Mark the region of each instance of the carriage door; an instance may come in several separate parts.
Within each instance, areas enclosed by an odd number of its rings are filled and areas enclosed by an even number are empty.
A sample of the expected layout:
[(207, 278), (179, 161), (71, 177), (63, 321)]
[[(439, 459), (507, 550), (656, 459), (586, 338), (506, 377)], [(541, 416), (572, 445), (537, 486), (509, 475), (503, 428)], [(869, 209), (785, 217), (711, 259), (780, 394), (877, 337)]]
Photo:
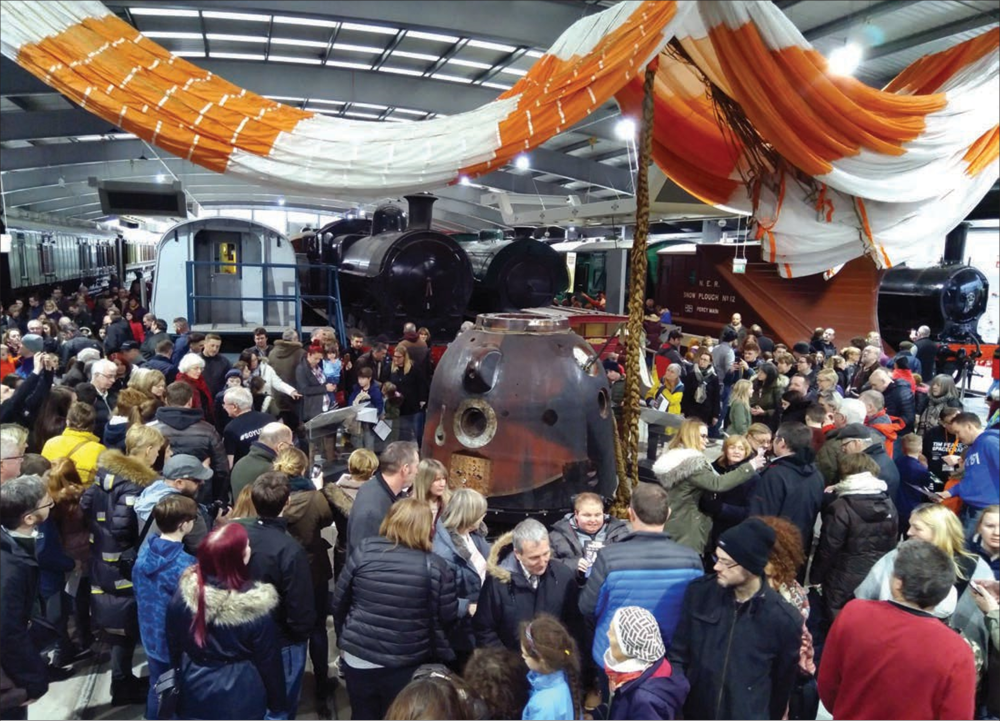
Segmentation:
[[(225, 324), (242, 326), (241, 298), (241, 282), (242, 270), (238, 264), (243, 262), (241, 247), (243, 233), (214, 230), (201, 230), (194, 237), (195, 260), (210, 263), (204, 265), (200, 264), (195, 267), (195, 295), (199, 298), (196, 302), (196, 323), (218, 327)], [(230, 300), (200, 300), (207, 296), (234, 299)]]

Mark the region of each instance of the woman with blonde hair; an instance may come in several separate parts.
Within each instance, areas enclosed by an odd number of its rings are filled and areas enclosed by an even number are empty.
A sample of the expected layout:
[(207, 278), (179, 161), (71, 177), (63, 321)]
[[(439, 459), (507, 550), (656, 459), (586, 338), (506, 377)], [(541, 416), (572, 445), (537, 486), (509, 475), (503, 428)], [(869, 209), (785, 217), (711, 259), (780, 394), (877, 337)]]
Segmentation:
[(124, 451), (126, 431), (134, 425), (144, 423), (143, 408), (152, 401), (146, 394), (135, 388), (126, 387), (119, 393), (114, 410), (105, 427), (103, 442), (106, 447)]
[(427, 502), (431, 509), (435, 525), (449, 502), (450, 494), (447, 469), (441, 462), (433, 459), (424, 459), (419, 462), (417, 473), (413, 485), (411, 497)]
[(463, 488), (455, 491), (437, 523), (433, 544), (433, 552), (447, 562), (455, 579), (459, 620), (450, 631), (449, 640), (458, 657), (457, 668), (463, 668), (476, 646), (472, 622), (472, 618), (476, 612), (480, 592), (486, 577), (490, 546), (480, 530), (487, 510), (487, 502), (484, 496), (475, 490)]
[(346, 563), (346, 546), (348, 519), (359, 490), (378, 470), (379, 460), (373, 451), (359, 447), (351, 453), (348, 459), (348, 470), (334, 483), (328, 483), (323, 486), (322, 491), (330, 505), (337, 534), (333, 557), (335, 577), (339, 577), (340, 572)]
[(128, 388), (134, 388), (145, 393), (148, 397), (158, 399), (161, 403), (165, 402), (166, 378), (162, 372), (153, 368), (134, 368), (128, 383)]
[(413, 364), (407, 349), (404, 345), (397, 345), (393, 353), (390, 380), (402, 396), (399, 419), (400, 431), (400, 440), (422, 442), (417, 436), (419, 424), (418, 417), (426, 400), (427, 392), (427, 380), (421, 368)]
[(750, 407), (750, 399), (753, 389), (752, 381), (746, 379), (741, 379), (734, 384), (731, 391), (726, 430), (732, 434), (744, 435), (752, 422), (752, 417)]
[[(750, 499), (753, 495), (759, 476), (755, 474), (735, 488), (720, 493), (710, 492), (702, 494), (700, 509), (712, 518), (712, 529), (709, 543), (705, 546), (707, 551), (714, 550), (720, 535), (727, 529), (737, 525), (748, 517)], [(733, 434), (727, 437), (723, 442), (722, 451), (718, 459), (712, 463), (712, 468), (720, 475), (730, 472), (749, 462), (757, 453), (745, 436)]]
[(240, 492), (235, 502), (232, 510), (230, 514), (230, 520), (257, 518), (257, 512), (252, 500), (251, 494), (253, 485), (248, 483)]
[(417, 667), (431, 660), (448, 664), (456, 658), (444, 630), (452, 626), (458, 617), (458, 604), (454, 580), (445, 561), (431, 552), (431, 514), (426, 502), (410, 497), (394, 503), (382, 523), (379, 536), (364, 539), (354, 550), (337, 583), (332, 609), (339, 646), (344, 653), (344, 674), (353, 717), (382, 719), (395, 697), (408, 683)]
[[(963, 526), (956, 514), (943, 505), (927, 503), (917, 506), (911, 514), (907, 536), (934, 544), (952, 559), (956, 575), (955, 586), (946, 598), (933, 609), (933, 615), (945, 621), (952, 628), (963, 633), (967, 639), (976, 642), (983, 651), (988, 648), (988, 639), (983, 616), (975, 602), (970, 581), (993, 580), (993, 574), (988, 564), (981, 558), (967, 550)], [(854, 597), (871, 600), (892, 600), (890, 584), (897, 548), (887, 553), (876, 563), (855, 592)]]
[(699, 507), (703, 494), (727, 491), (749, 480), (765, 462), (762, 456), (756, 455), (748, 462), (722, 475), (715, 472), (704, 452), (708, 442), (708, 430), (706, 424), (700, 420), (686, 420), (682, 424), (677, 434), (652, 468), (658, 480), (670, 492), (672, 513), (664, 529), (672, 539), (703, 554), (711, 531), (712, 521)]

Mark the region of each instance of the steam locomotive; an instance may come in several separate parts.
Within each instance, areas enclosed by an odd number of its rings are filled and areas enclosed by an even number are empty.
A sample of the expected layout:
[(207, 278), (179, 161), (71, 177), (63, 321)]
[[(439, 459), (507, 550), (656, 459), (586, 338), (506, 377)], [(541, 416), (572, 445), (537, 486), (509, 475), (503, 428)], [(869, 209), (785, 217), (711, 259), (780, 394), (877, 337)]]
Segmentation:
[(500, 312), (547, 304), (569, 284), (563, 260), (545, 244), (528, 236), (460, 244), (454, 237), (431, 229), (433, 196), (428, 194), (408, 195), (409, 215), (394, 205), (377, 208), (371, 220), (355, 218), (336, 221), (317, 231), (293, 237), (303, 285), (312, 296), (333, 293), (322, 265), (333, 265), (339, 269), (340, 294), (347, 325), (357, 327), (372, 337), (396, 337), (407, 320), (428, 328), (435, 338), (452, 338), (472, 307), (475, 312)]

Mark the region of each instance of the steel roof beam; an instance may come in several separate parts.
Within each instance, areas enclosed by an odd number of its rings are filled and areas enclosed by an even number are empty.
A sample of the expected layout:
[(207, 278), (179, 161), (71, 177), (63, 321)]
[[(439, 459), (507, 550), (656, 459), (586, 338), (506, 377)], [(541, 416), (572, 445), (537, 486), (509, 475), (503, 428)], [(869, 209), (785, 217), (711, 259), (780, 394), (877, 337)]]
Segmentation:
[(865, 56), (864, 61), (869, 61), (913, 48), (958, 34), (975, 30), (996, 24), (1000, 19), (1000, 10), (995, 9), (970, 17), (958, 20), (873, 47)]

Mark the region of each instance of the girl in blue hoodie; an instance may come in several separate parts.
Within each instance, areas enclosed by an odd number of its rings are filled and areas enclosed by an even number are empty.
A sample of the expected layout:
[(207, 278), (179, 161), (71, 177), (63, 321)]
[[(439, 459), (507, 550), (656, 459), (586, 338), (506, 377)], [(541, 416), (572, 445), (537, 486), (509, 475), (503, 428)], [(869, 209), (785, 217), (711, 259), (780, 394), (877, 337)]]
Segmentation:
[(576, 643), (564, 626), (555, 618), (546, 614), (539, 614), (532, 622), (521, 624), (520, 635), (522, 656), (529, 669), (528, 680), (531, 687), (530, 697), (522, 715), (522, 719), (574, 720), (582, 718), (582, 690), (579, 654)]
[(199, 512), (197, 504), (192, 498), (179, 493), (172, 493), (162, 498), (153, 509), (152, 514), (161, 535), (149, 534), (148, 541), (142, 545), (133, 569), (132, 579), (137, 605), (141, 638), (148, 658), (149, 670), (149, 690), (146, 714), (147, 719), (158, 719), (158, 699), (155, 690), (157, 678), (171, 667), (166, 635), (165, 620), (167, 607), (177, 588), (182, 573), (197, 560), (184, 550), (183, 539), (192, 529)]

